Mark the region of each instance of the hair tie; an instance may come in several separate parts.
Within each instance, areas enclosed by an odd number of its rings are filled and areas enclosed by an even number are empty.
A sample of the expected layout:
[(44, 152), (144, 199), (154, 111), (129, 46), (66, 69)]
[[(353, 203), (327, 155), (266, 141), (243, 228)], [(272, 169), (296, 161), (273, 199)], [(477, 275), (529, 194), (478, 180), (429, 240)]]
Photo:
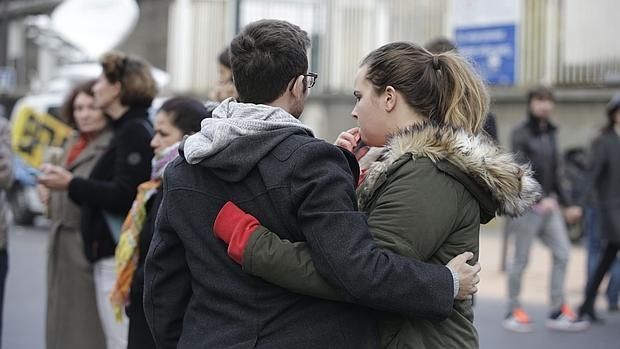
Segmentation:
[(439, 61), (439, 56), (437, 55), (433, 55), (433, 66), (434, 70), (440, 70)]

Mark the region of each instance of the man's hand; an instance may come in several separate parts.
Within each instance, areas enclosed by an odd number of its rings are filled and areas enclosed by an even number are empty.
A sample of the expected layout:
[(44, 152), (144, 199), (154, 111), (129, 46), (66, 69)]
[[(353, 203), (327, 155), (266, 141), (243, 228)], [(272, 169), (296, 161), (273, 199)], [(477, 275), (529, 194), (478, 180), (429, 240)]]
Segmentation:
[(566, 221), (570, 224), (574, 224), (578, 222), (581, 219), (583, 215), (583, 211), (581, 207), (577, 206), (570, 206), (564, 210), (564, 216)]
[(472, 299), (472, 297), (478, 290), (476, 285), (480, 282), (479, 272), (481, 271), (481, 267), (479, 263), (473, 266), (466, 263), (474, 257), (473, 253), (469, 252), (464, 252), (451, 260), (446, 266), (457, 273), (458, 273), (459, 285), (459, 289), (456, 298), (458, 300), (463, 300)]

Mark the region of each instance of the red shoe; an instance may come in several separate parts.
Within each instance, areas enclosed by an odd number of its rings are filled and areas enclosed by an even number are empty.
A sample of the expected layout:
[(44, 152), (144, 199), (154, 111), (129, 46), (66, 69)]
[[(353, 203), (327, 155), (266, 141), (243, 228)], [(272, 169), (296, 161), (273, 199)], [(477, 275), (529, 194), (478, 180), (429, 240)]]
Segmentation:
[(507, 316), (502, 322), (502, 326), (507, 330), (515, 332), (524, 333), (533, 332), (533, 325), (528, 316), (526, 312), (521, 308), (514, 308)]
[(564, 304), (561, 308), (550, 316), (547, 320), (546, 324), (547, 328), (559, 331), (563, 331), (572, 332), (582, 331), (588, 328), (591, 323), (587, 320), (578, 318), (576, 314), (572, 311), (568, 305)]

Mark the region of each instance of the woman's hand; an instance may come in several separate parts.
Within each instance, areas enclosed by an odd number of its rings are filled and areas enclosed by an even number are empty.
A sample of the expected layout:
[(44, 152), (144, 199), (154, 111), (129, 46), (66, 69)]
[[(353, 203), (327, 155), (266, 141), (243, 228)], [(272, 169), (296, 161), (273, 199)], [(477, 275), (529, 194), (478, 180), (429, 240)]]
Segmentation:
[(50, 195), (50, 189), (39, 183), (36, 186), (36, 191), (40, 201), (45, 205), (47, 205), (49, 201)]
[(228, 245), (228, 255), (238, 264), (243, 265), (243, 257), (246, 246), (251, 237), (260, 225), (260, 222), (253, 216), (245, 212), (229, 200), (219, 212), (215, 220), (213, 227), (214, 234)]
[(51, 190), (64, 190), (68, 189), (69, 184), (73, 178), (73, 174), (67, 170), (59, 166), (49, 164), (45, 164), (41, 166), (41, 170), (42, 174), (38, 178), (38, 182), (46, 187)]
[(335, 145), (345, 149), (353, 153), (358, 144), (360, 140), (359, 127), (356, 127), (341, 133), (340, 134), (335, 142)]

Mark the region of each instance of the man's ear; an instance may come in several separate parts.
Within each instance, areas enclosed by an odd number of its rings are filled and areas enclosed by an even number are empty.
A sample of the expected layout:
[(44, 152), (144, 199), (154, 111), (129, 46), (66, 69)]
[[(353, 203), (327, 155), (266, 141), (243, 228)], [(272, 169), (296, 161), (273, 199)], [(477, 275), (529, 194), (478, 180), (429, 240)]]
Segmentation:
[(385, 89), (383, 98), (382, 99), (384, 109), (388, 112), (390, 112), (395, 108), (398, 96), (395, 89), (391, 86), (388, 85)]
[(295, 79), (291, 88), (291, 91), (294, 97), (299, 98), (303, 97), (306, 92), (307, 88), (304, 81), (304, 77), (305, 76), (301, 75)]

